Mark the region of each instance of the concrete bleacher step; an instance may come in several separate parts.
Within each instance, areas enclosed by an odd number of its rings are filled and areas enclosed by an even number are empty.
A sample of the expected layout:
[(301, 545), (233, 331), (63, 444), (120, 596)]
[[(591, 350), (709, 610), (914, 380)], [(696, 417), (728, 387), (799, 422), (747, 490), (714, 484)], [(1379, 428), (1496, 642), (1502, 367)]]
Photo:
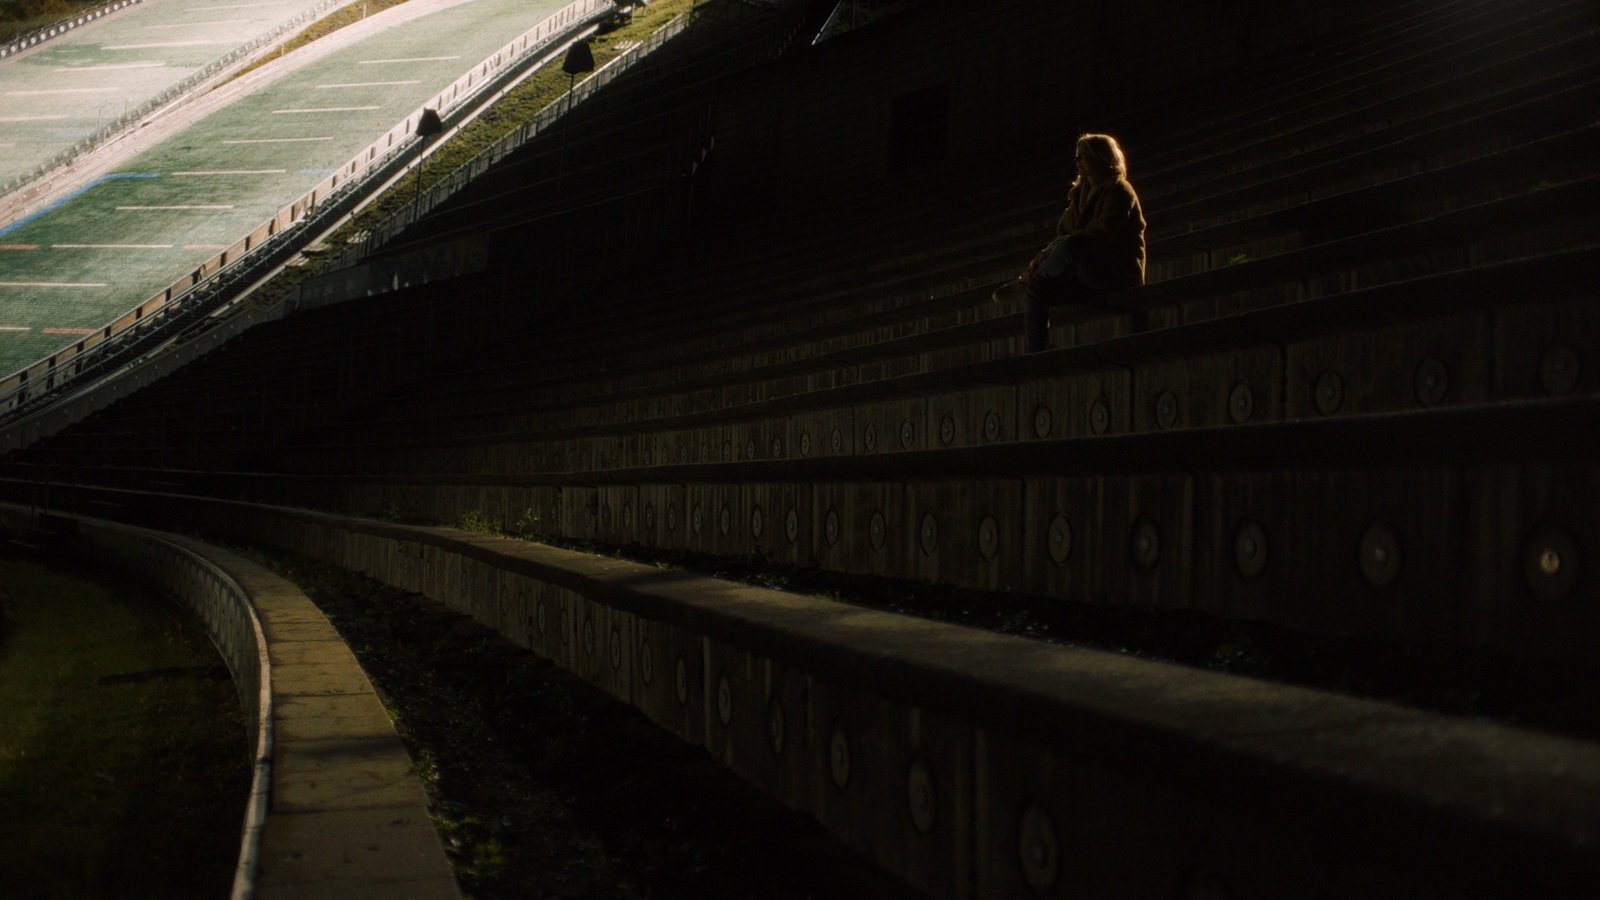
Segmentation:
[[(985, 441), (1014, 440), (1037, 429), (1027, 418), (1032, 407), (1057, 394), (1054, 433), (1098, 434), (1221, 425), (1240, 421), (1229, 388), (1249, 386), (1254, 420), (1368, 413), (1432, 406), (1505, 402), (1548, 393), (1537, 376), (1546, 346), (1488, 348), (1481, 322), (1467, 331), (1432, 320), (1452, 315), (1474, 324), (1486, 310), (1531, 327), (1549, 314), (1537, 311), (1570, 296), (1579, 274), (1596, 261), (1592, 248), (1404, 282), (1046, 353), (1055, 384), (1034, 360), (1012, 359), (875, 379), (824, 389), (791, 373), (766, 373), (767, 382), (739, 385), (701, 397), (700, 408), (672, 410), (656, 402), (578, 420), (546, 418), (547, 428), (453, 439), (388, 439), (383, 447), (308, 443), (299, 459), (321, 458), (320, 471), (375, 457), (394, 472), (485, 473), (509, 470), (470, 461), (481, 448), (521, 473), (613, 468), (642, 458), (708, 461), (726, 457), (718, 429), (760, 430), (777, 421), (784, 447), (799, 447), (802, 417), (859, 420), (843, 452), (859, 452), (861, 410), (943, 391), (991, 396), (987, 403), (1014, 410)], [(1292, 372), (1296, 359), (1313, 359), (1346, 341), (1373, 342), (1371, 353), (1391, 361), (1381, 369), (1342, 374), (1339, 403), (1331, 407), (1316, 396), (1324, 380), (1320, 368)], [(1071, 398), (1096, 383), (1113, 385), (1105, 419), (1098, 427), (1088, 418), (1091, 396)], [(996, 402), (994, 392), (1021, 382), (1038, 401)], [(633, 447), (630, 462), (616, 448), (618, 431), (656, 436)], [(942, 429), (932, 416), (913, 425), (922, 442)], [(959, 328), (933, 336), (958, 346), (972, 342)], [(932, 347), (900, 345), (901, 358), (915, 360)], [(995, 320), (994, 337), (1016, 328), (1015, 318)], [(1159, 403), (1169, 393), (1171, 422), (1161, 422)], [(1443, 383), (1426, 391), (1420, 379), (1433, 372)], [(746, 458), (748, 438), (738, 438), (736, 458)], [(899, 422), (878, 422), (880, 433), (888, 435)], [(765, 456), (769, 439), (754, 441)], [(832, 456), (814, 436), (818, 454)], [(1582, 329), (1565, 338), (1581, 341)]]
[[(1516, 562), (1531, 553), (1538, 559), (1567, 560), (1586, 553), (1594, 510), (1575, 495), (1557, 507), (1521, 505), (1491, 519), (1456, 514), (1492, 498), (1517, 479), (1560, 493), (1577, 487), (1597, 443), (1595, 396), (1458, 409), (1435, 409), (1211, 428), (1036, 440), (831, 457), (759, 459), (536, 476), (350, 474), (272, 479), (218, 476), (210, 484), (225, 494), (261, 492), (295, 503), (451, 517), (473, 507), (496, 517), (532, 509), (548, 531), (565, 537), (738, 555), (765, 554), (775, 561), (867, 575), (890, 574), (980, 588), (1091, 597), (1110, 589), (1109, 601), (1267, 620), (1316, 633), (1491, 647), (1528, 658), (1594, 665), (1585, 648), (1600, 624), (1586, 605), (1544, 601), (1538, 616), (1528, 616), (1525, 597), (1569, 598), (1574, 584), (1559, 562), (1525, 574)], [(1071, 544), (1051, 561), (1051, 533), (1070, 526)], [(1268, 548), (1269, 564), (1259, 569), (1240, 547)], [(1300, 532), (1292, 523), (1314, 513), (1319, 528)], [(1464, 556), (1464, 547), (1493, 547), (1487, 555)], [(1330, 538), (1351, 552), (1325, 553)], [(1521, 617), (1513, 635), (1502, 628)], [(1454, 581), (1465, 566), (1473, 577)]]
[[(1408, 226), (1399, 226), (1253, 261), (1250, 265), (1227, 267), (1150, 286), (1139, 293), (1139, 300), (1148, 309), (1174, 305), (1188, 297), (1216, 297), (1252, 285), (1280, 283), (1283, 273), (1294, 272), (1302, 281), (1319, 267), (1339, 266), (1352, 259), (1361, 259), (1366, 267), (1388, 256), (1430, 254), (1434, 246), (1446, 251), (1456, 250), (1457, 245), (1503, 220), (1517, 220), (1538, 212), (1566, 215), (1561, 237), (1567, 240), (1591, 240), (1593, 234), (1571, 226), (1582, 222), (1594, 199), (1595, 184), (1592, 178), (1564, 186), (1552, 186), (1505, 200), (1456, 211), (1427, 221), (1427, 228), (1419, 232)], [(1306, 297), (1304, 286), (1294, 287), (1292, 300)], [(1472, 254), (1477, 264), (1494, 261), (1480, 252)], [(518, 408), (526, 410), (530, 395), (520, 395)], [(748, 347), (754, 336), (744, 334), (737, 343)], [(563, 395), (569, 406), (576, 401), (570, 392)], [(1534, 246), (1556, 246), (1547, 238)]]
[(1401, 112), (1413, 98), (1441, 97), (1441, 86), (1448, 85), (1458, 94), (1490, 96), (1498, 91), (1495, 74), (1526, 69), (1549, 71), (1549, 65), (1566, 61), (1581, 63), (1593, 59), (1582, 54), (1592, 43), (1592, 12), (1580, 2), (1526, 14), (1528, 21), (1519, 21), (1513, 8), (1487, 15), (1477, 34), (1454, 35), (1453, 24), (1441, 28), (1451, 39), (1430, 43), (1418, 53), (1376, 66), (1358, 65), (1342, 80), (1317, 80), (1315, 88), (1287, 90), (1281, 99), (1266, 106), (1238, 110), (1222, 121), (1200, 119), (1195, 134), (1175, 134), (1163, 128), (1167, 149), (1155, 149), (1147, 162), (1159, 169), (1185, 165), (1184, 161), (1220, 155), (1241, 160), (1233, 165), (1241, 169), (1253, 165), (1251, 148), (1266, 136), (1277, 140), (1281, 135), (1314, 130), (1337, 134), (1361, 125), (1360, 113), (1387, 104)]
[(1226, 280), (1225, 278), (1224, 280)]

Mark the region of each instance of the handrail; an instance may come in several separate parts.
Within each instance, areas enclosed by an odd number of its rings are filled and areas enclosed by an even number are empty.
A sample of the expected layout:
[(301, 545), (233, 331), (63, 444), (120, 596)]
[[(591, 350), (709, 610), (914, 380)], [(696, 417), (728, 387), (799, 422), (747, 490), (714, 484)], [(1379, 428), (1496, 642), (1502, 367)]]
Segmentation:
[[(219, 57), (177, 83), (79, 141), (27, 174), (16, 176), (0, 187), (0, 195), (10, 194), (62, 167), (70, 165), (73, 161), (133, 128), (149, 115), (171, 104), (204, 82), (292, 30), (318, 18), (343, 0), (323, 0), (313, 8)], [(28, 197), (13, 197), (11, 205)]]
[(13, 39), (0, 48), (0, 61), (4, 59), (100, 18), (110, 13), (131, 5), (142, 4), (145, 0), (114, 0), (92, 10), (81, 12), (25, 33)]
[(301, 197), (294, 200), (244, 238), (83, 340), (0, 380), (0, 416), (10, 416), (79, 380), (84, 373), (103, 368), (104, 362), (178, 318), (210, 311), (218, 306), (229, 288), (246, 279), (256, 267), (240, 266), (247, 258), (252, 262), (274, 259), (285, 244), (285, 236), (307, 231), (302, 225), (348, 199), (356, 189), (369, 184), (415, 148), (414, 127), (424, 108), (434, 107), (450, 115), (495, 83), (497, 78), (525, 59), (558, 43), (569, 31), (612, 9), (612, 0), (576, 0), (515, 39), (428, 100), (365, 149)]
[[(450, 173), (438, 179), (417, 198), (408, 202), (370, 230), (361, 242), (353, 242), (347, 251), (324, 261), (316, 270), (320, 275), (367, 258), (498, 163), (547, 130), (565, 115), (568, 100), (564, 95), (540, 111), (527, 123), (500, 138)], [(588, 97), (620, 76), (688, 27), (695, 13), (679, 14), (637, 46), (628, 50), (576, 85), (572, 93), (574, 103)], [(773, 30), (778, 34), (771, 55), (781, 54), (793, 41), (803, 17), (793, 22), (781, 22)], [(769, 35), (748, 42), (740, 47), (769, 43)], [(768, 8), (780, 8), (785, 0), (759, 4)]]
[(365, 256), (417, 221), (504, 158), (562, 119), (572, 106), (585, 100), (685, 29), (689, 18), (688, 13), (680, 13), (638, 45), (617, 56), (533, 116), (528, 122), (498, 139), (466, 162), (422, 191), (420, 196), (408, 202), (370, 230), (365, 240), (360, 242), (358, 256)]

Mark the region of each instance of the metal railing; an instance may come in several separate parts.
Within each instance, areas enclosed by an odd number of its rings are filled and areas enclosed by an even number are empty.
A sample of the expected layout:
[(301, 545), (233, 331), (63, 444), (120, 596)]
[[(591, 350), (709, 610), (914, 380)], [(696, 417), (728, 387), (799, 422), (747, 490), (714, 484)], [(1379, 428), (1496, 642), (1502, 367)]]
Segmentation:
[[(338, 257), (326, 259), (317, 271), (324, 272), (366, 258), (509, 156), (562, 120), (569, 109), (585, 100), (621, 76), (688, 28), (696, 13), (682, 13), (654, 32), (644, 41), (623, 53), (580, 82), (567, 94), (548, 105), (527, 122), (503, 136), (453, 171), (422, 191), (420, 195), (371, 228), (364, 238)], [(793, 41), (803, 17), (796, 16), (793, 22), (780, 22), (771, 32), (749, 42), (770, 49), (763, 57), (779, 56)], [(761, 0), (756, 6), (769, 11), (790, 5), (790, 0)]]
[(503, 136), (447, 175), (439, 179), (370, 230), (366, 239), (358, 244), (357, 254), (362, 257), (372, 252), (440, 205), (503, 159), (560, 121), (571, 107), (582, 102), (670, 40), (683, 32), (688, 22), (688, 14), (680, 13), (638, 45), (622, 53), (576, 85), (573, 89), (535, 114), (532, 119)]
[[(95, 133), (79, 141), (28, 173), (14, 177), (0, 188), (0, 195), (10, 194), (44, 178), (51, 173), (68, 166), (80, 157), (128, 131), (149, 115), (171, 104), (200, 85), (291, 31), (319, 17), (344, 0), (324, 0), (317, 6), (211, 62), (137, 107), (98, 129)], [(27, 196), (13, 197), (8, 207), (27, 200)]]
[(150, 349), (155, 334), (169, 340), (174, 325), (194, 321), (216, 309), (299, 249), (301, 236), (317, 232), (317, 225), (328, 225), (347, 212), (365, 187), (395, 174), (417, 143), (413, 133), (422, 109), (432, 107), (452, 114), (492, 85), (518, 63), (559, 43), (566, 34), (614, 8), (611, 0), (576, 0), (510, 43), (430, 99), (350, 161), (242, 239), (174, 283), (79, 342), (0, 380), (0, 416), (10, 419), (42, 404), (45, 399)]
[(114, 0), (94, 9), (79, 13), (51, 24), (25, 33), (0, 46), (0, 61), (80, 27), (111, 13), (131, 5), (142, 4), (145, 0)]

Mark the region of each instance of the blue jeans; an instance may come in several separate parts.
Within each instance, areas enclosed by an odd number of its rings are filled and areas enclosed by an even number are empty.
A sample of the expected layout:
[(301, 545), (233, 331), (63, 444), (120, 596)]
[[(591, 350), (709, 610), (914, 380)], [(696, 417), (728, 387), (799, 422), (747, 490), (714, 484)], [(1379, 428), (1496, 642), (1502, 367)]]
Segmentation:
[(1024, 299), (1025, 350), (1029, 353), (1047, 350), (1051, 306), (1076, 305), (1098, 306), (1109, 291), (1093, 286), (1096, 281), (1081, 242), (1067, 237), (1053, 244), (1047, 257), (1037, 268), (1028, 282)]

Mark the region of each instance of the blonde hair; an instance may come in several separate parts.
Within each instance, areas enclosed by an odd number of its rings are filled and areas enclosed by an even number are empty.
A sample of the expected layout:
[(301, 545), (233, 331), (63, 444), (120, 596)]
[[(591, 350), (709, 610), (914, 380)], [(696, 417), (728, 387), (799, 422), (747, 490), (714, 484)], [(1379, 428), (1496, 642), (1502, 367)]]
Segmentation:
[[(1075, 154), (1079, 151), (1083, 152), (1111, 173), (1116, 178), (1125, 178), (1127, 173), (1126, 158), (1118, 142), (1114, 137), (1104, 134), (1083, 134), (1078, 139), (1075, 146)], [(1075, 187), (1083, 180), (1081, 176), (1074, 181)]]

